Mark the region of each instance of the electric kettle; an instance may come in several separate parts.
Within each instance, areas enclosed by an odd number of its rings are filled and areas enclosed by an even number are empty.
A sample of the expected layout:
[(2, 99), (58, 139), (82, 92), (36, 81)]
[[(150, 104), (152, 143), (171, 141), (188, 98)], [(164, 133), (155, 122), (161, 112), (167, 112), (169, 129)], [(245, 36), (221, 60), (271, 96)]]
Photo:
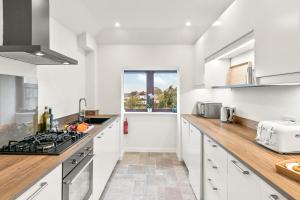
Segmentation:
[(222, 107), (221, 110), (221, 116), (220, 120), (223, 122), (229, 123), (233, 122), (234, 117), (236, 110), (236, 108), (232, 107)]

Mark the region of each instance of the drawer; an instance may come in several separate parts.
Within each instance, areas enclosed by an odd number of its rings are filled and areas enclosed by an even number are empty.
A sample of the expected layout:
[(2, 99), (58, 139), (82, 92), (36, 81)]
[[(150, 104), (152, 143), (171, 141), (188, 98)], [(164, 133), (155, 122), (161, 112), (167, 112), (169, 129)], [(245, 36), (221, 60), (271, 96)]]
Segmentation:
[(227, 200), (227, 194), (226, 181), (225, 184), (221, 181), (206, 174), (204, 177), (204, 200)]
[(206, 154), (205, 153), (203, 157), (204, 167), (204, 173), (211, 177), (211, 178), (215, 178), (221, 181), (226, 185), (227, 175), (227, 161), (224, 163), (220, 163), (215, 160), (215, 159), (211, 157)]
[(219, 145), (207, 136), (205, 134), (204, 139), (204, 154), (205, 154), (210, 158), (214, 160), (214, 161), (220, 165), (220, 167), (226, 167), (227, 163), (227, 152)]
[(289, 200), (286, 198), (281, 194), (265, 182), (262, 179), (261, 181), (261, 186), (262, 196), (262, 200)]
[(57, 167), (52, 171), (36, 183), (30, 188), (20, 196), (16, 199), (19, 200), (29, 200), (27, 199), (36, 200), (60, 200), (62, 196), (62, 165), (60, 165)]

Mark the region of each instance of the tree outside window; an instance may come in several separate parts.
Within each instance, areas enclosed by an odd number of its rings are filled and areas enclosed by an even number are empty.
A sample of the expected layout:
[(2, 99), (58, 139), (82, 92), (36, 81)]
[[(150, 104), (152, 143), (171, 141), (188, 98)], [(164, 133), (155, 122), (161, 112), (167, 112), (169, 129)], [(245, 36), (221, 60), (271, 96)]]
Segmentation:
[(155, 112), (177, 112), (177, 71), (125, 71), (124, 76), (124, 105), (126, 112), (143, 112), (147, 111), (147, 108), (151, 108)]

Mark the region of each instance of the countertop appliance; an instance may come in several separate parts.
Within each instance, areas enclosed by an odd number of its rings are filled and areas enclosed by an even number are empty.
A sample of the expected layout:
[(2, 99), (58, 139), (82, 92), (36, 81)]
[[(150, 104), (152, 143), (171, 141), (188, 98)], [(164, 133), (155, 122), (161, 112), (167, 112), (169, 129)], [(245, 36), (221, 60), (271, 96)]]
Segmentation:
[(83, 147), (76, 152), (62, 164), (63, 172), (63, 200), (88, 200), (92, 197), (93, 183), (93, 141), (90, 141)]
[(258, 123), (256, 142), (272, 150), (283, 154), (286, 153), (300, 153), (300, 124), (298, 123), (287, 121), (262, 121)]
[(50, 48), (50, 11), (49, 0), (3, 0), (3, 46), (0, 46), (0, 56), (9, 58), (27, 63), (38, 65), (77, 65), (79, 61), (57, 52)]
[(229, 123), (233, 122), (234, 117), (236, 110), (234, 107), (222, 107), (221, 110), (221, 115), (220, 119), (222, 122)]
[(220, 117), (220, 110), (222, 106), (222, 103), (210, 102), (206, 101), (208, 102), (197, 102), (196, 107), (197, 105), (197, 113), (198, 115), (206, 118), (219, 119)]
[(67, 149), (88, 135), (88, 133), (82, 133), (67, 131), (52, 131), (45, 133), (40, 133), (27, 137), (22, 140), (18, 141), (9, 141), (8, 145), (4, 145), (0, 150), (0, 154), (16, 154), (23, 155), (21, 154), (44, 155), (58, 155), (62, 153)]

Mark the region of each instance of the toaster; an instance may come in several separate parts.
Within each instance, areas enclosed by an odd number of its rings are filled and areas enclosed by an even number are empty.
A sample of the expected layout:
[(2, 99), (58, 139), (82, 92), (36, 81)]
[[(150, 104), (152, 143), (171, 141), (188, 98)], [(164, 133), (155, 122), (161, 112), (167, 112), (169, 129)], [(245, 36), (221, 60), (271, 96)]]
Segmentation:
[(200, 116), (207, 118), (216, 119), (220, 119), (220, 115), (222, 104), (223, 103), (207, 102), (197, 102), (197, 114)]
[(262, 121), (258, 123), (257, 131), (256, 142), (264, 146), (265, 147), (282, 154), (293, 153), (300, 153), (300, 124), (298, 123), (287, 121)]

